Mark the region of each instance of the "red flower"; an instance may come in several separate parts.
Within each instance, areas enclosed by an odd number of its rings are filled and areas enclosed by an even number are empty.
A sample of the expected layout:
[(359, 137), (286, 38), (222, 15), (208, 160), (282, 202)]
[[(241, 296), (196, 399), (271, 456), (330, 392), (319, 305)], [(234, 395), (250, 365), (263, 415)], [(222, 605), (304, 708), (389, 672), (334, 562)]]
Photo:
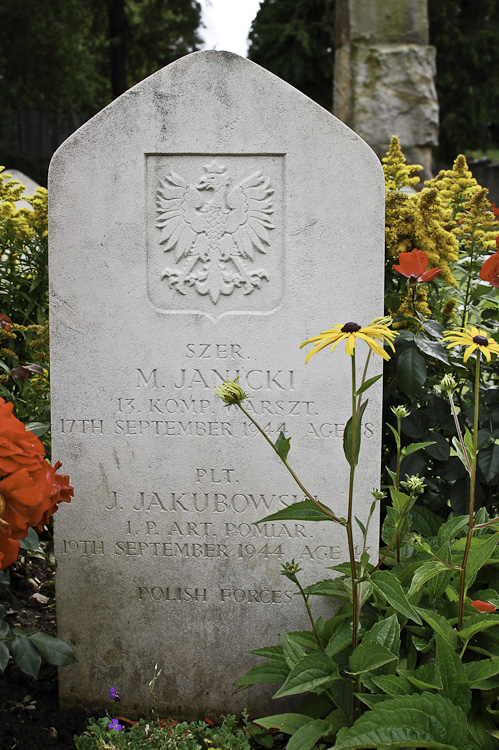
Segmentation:
[(434, 268), (427, 271), (428, 261), (428, 255), (423, 251), (414, 249), (413, 252), (399, 253), (399, 265), (394, 264), (393, 267), (397, 272), (407, 277), (410, 284), (432, 281), (442, 270), (438, 268)]
[(496, 245), (498, 249), (496, 253), (486, 259), (481, 268), (480, 273), (480, 279), (489, 282), (494, 287), (499, 288), (499, 235), (496, 239)]
[(44, 447), (40, 440), (32, 433), (26, 430), (24, 425), (12, 414), (13, 404), (6, 402), (0, 397), (0, 475), (9, 474), (19, 469), (25, 468), (29, 471), (37, 469), (44, 454)]
[(10, 537), (10, 526), (0, 518), (0, 570), (7, 568), (10, 565), (17, 559), (21, 542)]
[(12, 321), (9, 317), (4, 314), (0, 314), (0, 328), (5, 329), (3, 330), (9, 331), (11, 330), (12, 322)]
[(478, 611), (483, 612), (492, 612), (496, 610), (496, 606), (487, 602), (479, 600), (474, 600), (476, 601), (471, 602), (471, 606), (475, 607)]
[(37, 511), (41, 514), (38, 521), (33, 526), (38, 533), (42, 533), (43, 527), (48, 523), (49, 517), (56, 512), (60, 502), (70, 502), (71, 498), (74, 494), (74, 489), (69, 484), (69, 475), (58, 475), (55, 471), (63, 465), (58, 461), (53, 467), (45, 461), (42, 461), (39, 470), (32, 474), (33, 479), (43, 494), (43, 500)]
[(28, 532), (29, 527), (38, 523), (42, 516), (43, 511), (39, 508), (43, 501), (43, 495), (26, 469), (20, 469), (1, 479), (0, 484), (0, 516), (10, 527), (10, 536), (16, 539), (24, 538)]

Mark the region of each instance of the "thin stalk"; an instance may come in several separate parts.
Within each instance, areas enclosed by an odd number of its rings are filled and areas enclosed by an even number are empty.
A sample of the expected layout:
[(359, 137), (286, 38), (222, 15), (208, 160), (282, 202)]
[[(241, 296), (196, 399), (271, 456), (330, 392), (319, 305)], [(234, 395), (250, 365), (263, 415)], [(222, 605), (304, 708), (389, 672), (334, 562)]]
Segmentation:
[(345, 520), (336, 516), (335, 514), (316, 500), (304, 486), (286, 460), (281, 457), (274, 442), (269, 438), (265, 432), (249, 413), (244, 408), (239, 402), (237, 405), (245, 415), (255, 426), (283, 462), (286, 467), (297, 484), (306, 496), (310, 500), (327, 516), (336, 522), (345, 525)]
[(355, 352), (351, 356), (352, 408), (352, 427), (351, 432), (352, 438), (349, 482), (348, 509), (346, 526), (352, 582), (353, 622), (352, 639), (354, 650), (358, 644), (358, 633), (359, 619), (357, 595), (357, 576), (355, 556), (355, 549), (353, 537), (353, 499), (354, 483), (357, 446), (357, 423), (358, 417), (356, 405), (356, 379)]
[(462, 563), (460, 578), (459, 604), (458, 621), (457, 629), (460, 630), (462, 625), (464, 610), (464, 602), (466, 594), (466, 569), (474, 528), (474, 509), (477, 457), (479, 401), (480, 361), (480, 352), (477, 352), (476, 357), (475, 380), (474, 418), (473, 425), (473, 452), (470, 479), (469, 516), (468, 525), (468, 529)]
[(294, 580), (299, 590), (305, 604), (307, 612), (312, 628), (314, 635), (319, 646), (323, 653), (325, 653), (325, 649), (319, 634), (317, 630), (315, 621), (313, 617), (309, 603), (309, 597), (306, 595), (304, 590), (297, 578), (295, 576)]
[(472, 272), (473, 266), (475, 246), (475, 242), (473, 241), (471, 246), (470, 253), (470, 262), (467, 283), (464, 302), (463, 312), (461, 324), (462, 327), (465, 327), (467, 319), (467, 310), (468, 306), (471, 283)]

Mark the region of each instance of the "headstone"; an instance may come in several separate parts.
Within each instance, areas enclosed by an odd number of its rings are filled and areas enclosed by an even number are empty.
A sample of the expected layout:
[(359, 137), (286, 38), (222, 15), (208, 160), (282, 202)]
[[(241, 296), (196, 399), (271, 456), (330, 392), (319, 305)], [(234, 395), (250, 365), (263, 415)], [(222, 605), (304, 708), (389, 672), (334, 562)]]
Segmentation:
[[(306, 367), (299, 343), (336, 323), (356, 321), (365, 326), (382, 312), (383, 284), (384, 189), (381, 167), (370, 147), (332, 115), (261, 67), (230, 53), (209, 51), (186, 56), (131, 89), (71, 136), (54, 156), (50, 173), (50, 234), (53, 449), (75, 486), (75, 500), (56, 515), (58, 634), (74, 646), (79, 662), (60, 671), (62, 705), (105, 708), (110, 684), (122, 691), (121, 711), (131, 716), (151, 707), (149, 688), (156, 662), (163, 671), (155, 687), (161, 712), (195, 718), (239, 711), (247, 705), (259, 716), (286, 704), (269, 703), (269, 691), (258, 688), (234, 695), (233, 681), (259, 660), (248, 650), (279, 642), (279, 630), (307, 628), (307, 618), (293, 585), (279, 573), (281, 564), (293, 558), (302, 563), (304, 585), (331, 575), (329, 568), (346, 558), (345, 531), (333, 524), (269, 523), (256, 527), (256, 520), (304, 497), (288, 472), (254, 427), (235, 407), (226, 408), (213, 389), (226, 378), (236, 378), (249, 396), (245, 406), (275, 440), (282, 429), (292, 439), (289, 461), (309, 490), (341, 515), (346, 512), (348, 466), (342, 452), (342, 435), (350, 410), (350, 358), (340, 351), (316, 355)], [(367, 412), (357, 484), (357, 516), (365, 518), (380, 469), (380, 392), (374, 388)], [(327, 615), (330, 602), (317, 601)], [(382, 366), (373, 361), (372, 375)], [(378, 538), (374, 523), (371, 544)]]
[(432, 177), (432, 148), (438, 144), (439, 109), (435, 84), (436, 64), (436, 49), (429, 45), (429, 29), (427, 0), (336, 0), (336, 40), (333, 109), (334, 113), (364, 138), (381, 158), (388, 150), (391, 137), (397, 135), (409, 163), (420, 163), (423, 167), (425, 180)]

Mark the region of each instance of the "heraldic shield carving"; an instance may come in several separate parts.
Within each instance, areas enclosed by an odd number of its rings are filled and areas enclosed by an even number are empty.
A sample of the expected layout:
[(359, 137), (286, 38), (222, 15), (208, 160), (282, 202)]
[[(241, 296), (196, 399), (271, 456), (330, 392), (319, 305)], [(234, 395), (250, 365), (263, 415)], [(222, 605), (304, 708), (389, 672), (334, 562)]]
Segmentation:
[[(201, 311), (215, 318), (226, 312), (265, 311), (275, 308), (282, 292), (282, 156), (253, 156), (219, 155), (213, 156), (175, 155), (171, 157), (151, 155), (148, 172), (149, 292), (153, 302), (163, 309)], [(154, 201), (154, 232), (150, 231), (152, 201)]]

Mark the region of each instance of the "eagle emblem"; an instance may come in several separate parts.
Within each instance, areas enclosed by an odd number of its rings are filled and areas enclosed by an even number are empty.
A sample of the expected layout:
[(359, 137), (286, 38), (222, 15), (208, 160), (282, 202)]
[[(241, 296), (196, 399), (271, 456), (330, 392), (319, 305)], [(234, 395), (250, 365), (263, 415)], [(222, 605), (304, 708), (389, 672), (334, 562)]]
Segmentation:
[(233, 179), (223, 164), (214, 160), (203, 166), (204, 172), (195, 184), (191, 184), (179, 174), (170, 171), (162, 178), (156, 194), (157, 225), (161, 235), (160, 243), (166, 252), (172, 252), (176, 266), (163, 268), (161, 279), (167, 280), (171, 288), (184, 296), (189, 288), (193, 288), (201, 295), (207, 295), (213, 304), (217, 303), (222, 295), (227, 296), (240, 288), (245, 296), (260, 288), (263, 281), (269, 281), (267, 270), (255, 267), (255, 253), (265, 254), (271, 246), (271, 231), (275, 228), (270, 218), (273, 212), (272, 196), (274, 192), (267, 177), (263, 176), (261, 171), (254, 171), (240, 181)]

